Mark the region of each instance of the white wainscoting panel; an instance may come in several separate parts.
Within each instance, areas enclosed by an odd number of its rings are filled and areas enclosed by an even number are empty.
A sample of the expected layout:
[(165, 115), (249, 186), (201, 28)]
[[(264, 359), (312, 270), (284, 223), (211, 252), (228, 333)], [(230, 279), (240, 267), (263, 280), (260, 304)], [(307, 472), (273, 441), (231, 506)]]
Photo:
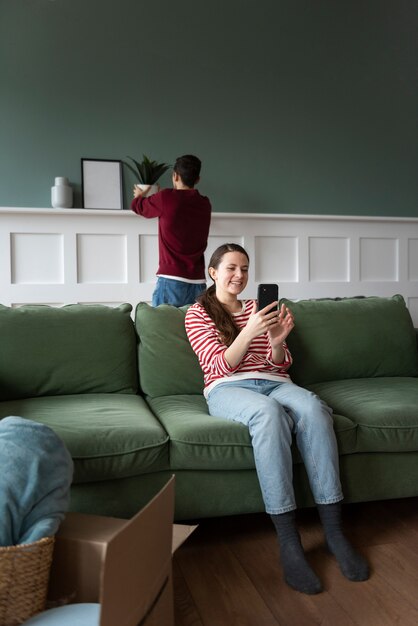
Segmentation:
[(77, 234), (77, 269), (78, 283), (104, 284), (113, 283), (127, 283), (128, 270), (127, 269), (127, 237), (123, 234)]
[(63, 236), (59, 234), (30, 232), (26, 233), (18, 232), (12, 232), (10, 236), (11, 272), (11, 283), (23, 285), (28, 284), (64, 284), (64, 257)]
[(372, 238), (360, 238), (360, 279), (365, 282), (390, 282), (399, 280), (399, 240), (394, 238), (381, 238), (376, 237)]
[[(399, 293), (404, 296), (415, 324), (418, 328), (418, 218), (387, 218), (340, 216), (319, 216), (213, 213), (206, 262), (217, 247), (226, 242), (240, 243), (248, 252), (251, 260), (248, 285), (243, 297), (255, 297), (258, 282), (279, 282), (280, 296), (294, 299), (369, 295), (388, 296)], [(158, 257), (157, 219), (147, 220), (128, 211), (71, 209), (0, 208), (0, 303), (11, 306), (34, 303), (41, 303), (59, 306), (70, 303), (100, 303), (113, 306), (129, 301), (133, 306), (140, 301), (150, 302), (154, 288)]]
[(409, 280), (414, 281), (418, 281), (418, 239), (408, 239), (408, 276)]
[(254, 259), (255, 267), (255, 281), (259, 283), (280, 282), (298, 282), (299, 272), (298, 237), (293, 237), (271, 236), (263, 237), (255, 236), (255, 255)]
[(149, 283), (155, 281), (155, 273), (158, 266), (158, 235), (139, 235), (139, 241), (140, 261), (139, 274), (141, 283)]
[(309, 277), (311, 282), (336, 282), (347, 283), (350, 279), (350, 255), (349, 242), (347, 238), (339, 237), (309, 237)]

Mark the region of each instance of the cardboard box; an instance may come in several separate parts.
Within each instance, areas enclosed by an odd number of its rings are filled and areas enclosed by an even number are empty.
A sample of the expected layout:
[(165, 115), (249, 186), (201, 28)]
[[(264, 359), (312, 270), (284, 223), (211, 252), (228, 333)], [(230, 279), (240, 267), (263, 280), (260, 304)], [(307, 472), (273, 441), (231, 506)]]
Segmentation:
[(50, 579), (48, 599), (51, 606), (72, 602), (101, 602), (100, 626), (136, 626), (140, 623), (149, 626), (170, 626), (174, 625), (171, 568), (172, 554), (197, 527), (173, 524), (174, 506), (174, 476), (148, 505), (129, 520), (77, 513), (68, 513), (57, 534)]

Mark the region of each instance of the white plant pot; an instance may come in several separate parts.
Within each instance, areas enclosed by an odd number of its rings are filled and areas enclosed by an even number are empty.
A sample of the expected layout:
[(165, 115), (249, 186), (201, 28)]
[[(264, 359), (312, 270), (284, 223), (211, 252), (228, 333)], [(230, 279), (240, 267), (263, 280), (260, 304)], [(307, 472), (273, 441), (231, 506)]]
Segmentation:
[(148, 197), (158, 192), (160, 188), (158, 184), (150, 185), (152, 186), (141, 184), (136, 184), (136, 186), (142, 190), (149, 188), (149, 190), (145, 193), (143, 197)]

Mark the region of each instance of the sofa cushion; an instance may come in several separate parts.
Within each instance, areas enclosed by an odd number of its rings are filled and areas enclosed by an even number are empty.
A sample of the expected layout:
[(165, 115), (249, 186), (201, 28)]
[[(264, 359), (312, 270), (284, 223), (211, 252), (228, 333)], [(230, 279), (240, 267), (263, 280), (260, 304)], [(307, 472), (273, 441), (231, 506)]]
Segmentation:
[(389, 377), (385, 378), (356, 379), (341, 381), (334, 381), (315, 384), (309, 387), (332, 407), (335, 412), (343, 414), (356, 425), (357, 435), (356, 452), (411, 452), (418, 451), (418, 378)]
[(136, 356), (136, 337), (133, 322), (130, 316), (131, 305), (125, 304), (115, 308), (98, 305), (70, 305), (59, 308), (42, 305), (30, 305), (14, 308), (0, 305), (0, 400), (14, 399), (38, 396), (86, 393), (137, 393), (138, 387)]
[(298, 301), (282, 300), (292, 311), (295, 317), (295, 327), (287, 339), (294, 361), (289, 371), (294, 382), (304, 385), (327, 381), (348, 379), (393, 376), (418, 376), (418, 353), (415, 334), (410, 314), (401, 295), (397, 295), (390, 298), (371, 297), (363, 298), (349, 298), (337, 300), (310, 300)]
[[(169, 435), (170, 439), (170, 465), (172, 469), (221, 470), (234, 470), (251, 469), (255, 467), (252, 447), (248, 428), (242, 424), (209, 415), (205, 399), (201, 396), (174, 395), (169, 397), (147, 398), (149, 404)], [(356, 444), (356, 425), (341, 415), (334, 415), (334, 425), (341, 454), (353, 452)], [(294, 444), (293, 457), (295, 462), (302, 462)]]
[(136, 308), (135, 319), (136, 330), (139, 336), (139, 372), (142, 390), (147, 396), (154, 397), (181, 394), (201, 394), (203, 390), (203, 375), (196, 356), (191, 347), (186, 334), (184, 324), (186, 307), (179, 308), (169, 305), (161, 305), (157, 307), (152, 307), (145, 303), (139, 303)]
[(89, 482), (126, 477), (168, 469), (168, 436), (158, 421), (149, 409), (142, 397), (128, 394), (86, 394), (80, 395), (57, 396), (34, 398), (4, 402), (0, 403), (0, 419), (9, 415), (18, 415), (48, 425), (63, 439), (74, 460), (74, 483)]

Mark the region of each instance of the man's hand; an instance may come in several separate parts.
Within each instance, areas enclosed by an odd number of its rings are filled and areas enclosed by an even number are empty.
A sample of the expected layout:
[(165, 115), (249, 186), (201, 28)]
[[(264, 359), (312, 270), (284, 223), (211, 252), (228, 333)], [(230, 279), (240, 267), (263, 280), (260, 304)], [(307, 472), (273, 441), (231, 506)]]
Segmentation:
[(134, 185), (133, 192), (134, 199), (135, 198), (140, 198), (147, 194), (151, 186), (150, 185), (143, 189), (141, 189), (138, 185)]

